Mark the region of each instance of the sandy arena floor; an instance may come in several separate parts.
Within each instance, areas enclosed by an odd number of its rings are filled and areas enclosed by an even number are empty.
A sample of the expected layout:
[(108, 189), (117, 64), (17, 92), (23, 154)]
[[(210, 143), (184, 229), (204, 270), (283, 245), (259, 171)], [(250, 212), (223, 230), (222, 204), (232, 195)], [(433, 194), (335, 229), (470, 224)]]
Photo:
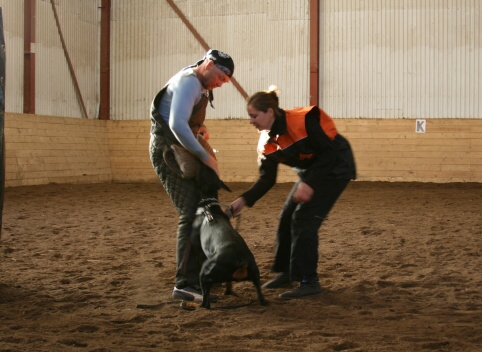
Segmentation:
[[(324, 291), (320, 296), (291, 301), (281, 301), (276, 296), (284, 290), (263, 290), (270, 305), (260, 307), (252, 284), (248, 282), (236, 283), (233, 288), (240, 297), (222, 296), (210, 309), (183, 310), (169, 297), (173, 286), (176, 214), (160, 183), (53, 185), (7, 188), (5, 195), (2, 238), (0, 242), (0, 351), (123, 351), (438, 351), (482, 351), (482, 186), (478, 184), (444, 184), (351, 182), (320, 230), (320, 257), (318, 271)], [(270, 269), (278, 214), (292, 184), (279, 184), (253, 208), (243, 210), (238, 228), (255, 255), (263, 283), (271, 277)], [(220, 192), (220, 201), (228, 204), (251, 184), (232, 184), (233, 193)], [(138, 304), (152, 305), (149, 310), (136, 308)], [(214, 293), (223, 292), (220, 286)]]

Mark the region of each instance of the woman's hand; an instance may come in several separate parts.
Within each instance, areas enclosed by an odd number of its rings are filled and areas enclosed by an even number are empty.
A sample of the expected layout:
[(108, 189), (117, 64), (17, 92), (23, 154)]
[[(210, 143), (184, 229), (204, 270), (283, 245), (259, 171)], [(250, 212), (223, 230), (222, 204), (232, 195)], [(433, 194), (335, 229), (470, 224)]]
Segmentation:
[(292, 198), (295, 203), (302, 203), (310, 201), (314, 193), (314, 189), (304, 182), (301, 182), (298, 186), (294, 193)]
[(232, 216), (234, 217), (238, 215), (241, 211), (244, 206), (246, 205), (246, 200), (245, 202), (244, 198), (241, 197), (232, 202), (231, 205)]

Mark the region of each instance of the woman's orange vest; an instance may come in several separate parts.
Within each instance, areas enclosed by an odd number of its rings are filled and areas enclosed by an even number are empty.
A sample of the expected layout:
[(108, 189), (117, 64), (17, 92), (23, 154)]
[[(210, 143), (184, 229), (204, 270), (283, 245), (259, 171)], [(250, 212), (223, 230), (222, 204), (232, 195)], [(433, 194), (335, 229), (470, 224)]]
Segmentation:
[[(263, 154), (267, 155), (281, 149), (285, 149), (297, 142), (307, 137), (307, 133), (305, 125), (305, 116), (310, 113), (316, 113), (319, 117), (320, 126), (328, 137), (332, 140), (336, 137), (337, 131), (334, 123), (331, 117), (320, 108), (316, 106), (309, 106), (307, 107), (297, 108), (290, 110), (284, 110), (286, 115), (287, 132), (279, 136), (272, 141), (271, 140), (265, 144)], [(301, 159), (303, 156), (299, 155)]]

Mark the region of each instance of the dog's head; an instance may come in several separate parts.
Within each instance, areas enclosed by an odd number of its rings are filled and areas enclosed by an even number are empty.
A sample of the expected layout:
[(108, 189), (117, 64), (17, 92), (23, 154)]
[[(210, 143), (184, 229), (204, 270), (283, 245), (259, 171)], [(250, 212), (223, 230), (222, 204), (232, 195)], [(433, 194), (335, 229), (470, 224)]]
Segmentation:
[(202, 197), (205, 198), (218, 198), (218, 190), (223, 189), (231, 193), (231, 190), (218, 176), (215, 171), (206, 165), (202, 164), (199, 170), (197, 179), (197, 183)]

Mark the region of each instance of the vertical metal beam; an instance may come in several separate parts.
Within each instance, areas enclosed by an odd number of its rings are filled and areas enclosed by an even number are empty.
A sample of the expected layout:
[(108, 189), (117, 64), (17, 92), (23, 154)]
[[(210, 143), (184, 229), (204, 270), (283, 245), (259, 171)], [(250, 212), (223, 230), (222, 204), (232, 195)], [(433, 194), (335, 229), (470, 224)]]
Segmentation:
[(100, 51), (100, 100), (99, 119), (104, 120), (110, 120), (110, 24), (111, 0), (102, 0), (101, 11), (101, 28)]
[(23, 112), (29, 114), (35, 114), (35, 54), (34, 50), (35, 40), (35, 28), (36, 6), (35, 4), (36, 0), (24, 0), (24, 56), (23, 101)]
[(5, 103), (5, 94), (6, 52), (4, 36), (2, 8), (0, 6), (0, 151), (1, 155), (0, 160), (0, 239), (1, 239), (3, 216), (4, 195), (5, 183), (5, 141), (4, 137)]
[(310, 0), (310, 105), (319, 105), (319, 27), (319, 0)]

